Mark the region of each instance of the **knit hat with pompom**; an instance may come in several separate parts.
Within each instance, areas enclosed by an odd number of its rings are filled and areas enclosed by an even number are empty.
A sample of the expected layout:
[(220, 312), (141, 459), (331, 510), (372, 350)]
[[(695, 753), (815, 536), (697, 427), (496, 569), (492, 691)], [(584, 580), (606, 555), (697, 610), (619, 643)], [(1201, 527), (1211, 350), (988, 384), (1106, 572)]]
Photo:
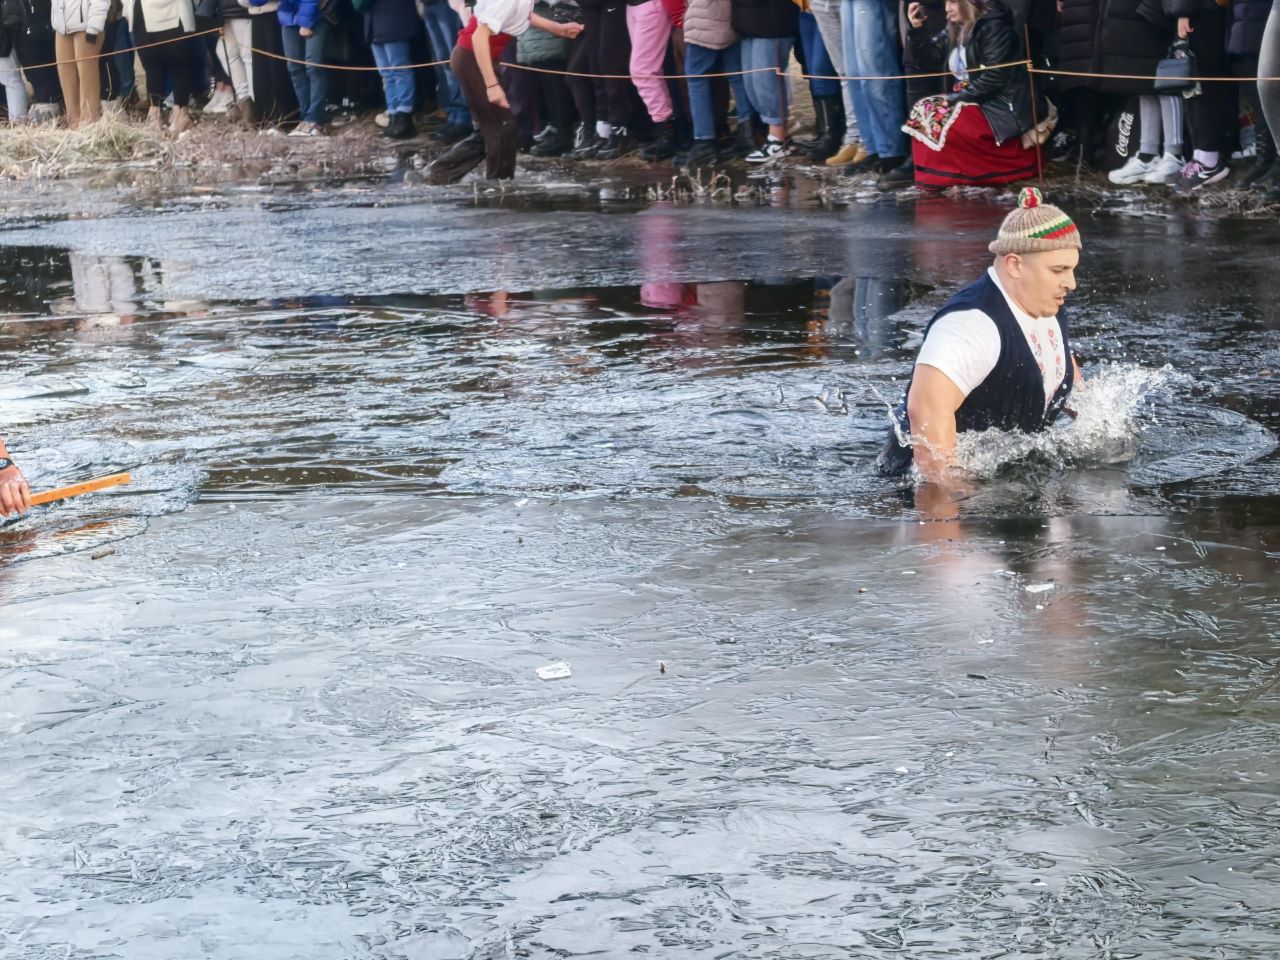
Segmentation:
[(998, 238), (989, 245), (989, 251), (998, 256), (1009, 254), (1026, 254), (1082, 247), (1080, 235), (1075, 223), (1060, 208), (1045, 203), (1040, 190), (1034, 187), (1026, 187), (1019, 192), (1018, 207), (1007, 215), (1000, 228)]

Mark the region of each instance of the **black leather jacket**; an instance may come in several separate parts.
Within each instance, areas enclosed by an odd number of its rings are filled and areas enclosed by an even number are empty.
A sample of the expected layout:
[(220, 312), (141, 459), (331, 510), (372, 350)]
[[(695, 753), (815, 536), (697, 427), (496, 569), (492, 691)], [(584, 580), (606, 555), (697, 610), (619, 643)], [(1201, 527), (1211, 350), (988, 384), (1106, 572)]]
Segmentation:
[[(1018, 136), (1034, 127), (1037, 115), (1042, 120), (1049, 109), (1042, 99), (1033, 107), (1029, 74), (1023, 65), (970, 72), (966, 87), (947, 96), (951, 99), (979, 104), (991, 125), (997, 144)], [(1023, 44), (1015, 30), (1012, 13), (998, 0), (993, 0), (988, 9), (975, 23), (965, 48), (965, 64), (973, 71), (978, 67), (1012, 62), (1024, 59)], [(949, 37), (946, 30), (930, 36), (925, 28), (912, 28), (908, 37), (920, 68), (932, 71), (948, 69)]]

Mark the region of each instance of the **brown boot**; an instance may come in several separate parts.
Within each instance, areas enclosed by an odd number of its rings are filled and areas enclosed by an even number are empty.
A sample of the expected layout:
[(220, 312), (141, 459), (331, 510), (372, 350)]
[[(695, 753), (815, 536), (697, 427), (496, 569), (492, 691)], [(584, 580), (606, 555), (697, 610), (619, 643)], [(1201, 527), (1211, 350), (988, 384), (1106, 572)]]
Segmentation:
[(191, 128), (194, 124), (188, 109), (184, 107), (175, 106), (172, 110), (170, 126), (170, 131), (174, 136), (178, 136), (183, 132)]
[(240, 121), (244, 126), (252, 128), (257, 124), (257, 118), (255, 106), (253, 99), (249, 98), (238, 101), (236, 105)]
[(157, 105), (152, 105), (149, 109), (146, 122), (147, 126), (155, 132), (160, 132), (163, 128), (163, 115), (161, 107)]

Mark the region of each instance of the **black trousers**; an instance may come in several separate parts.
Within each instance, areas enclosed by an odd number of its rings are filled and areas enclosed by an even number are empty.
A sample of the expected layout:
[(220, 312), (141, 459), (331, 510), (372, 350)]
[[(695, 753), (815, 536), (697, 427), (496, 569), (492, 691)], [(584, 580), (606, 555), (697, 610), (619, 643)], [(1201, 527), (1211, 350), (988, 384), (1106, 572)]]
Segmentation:
[(175, 106), (184, 108), (189, 106), (192, 89), (192, 60), (203, 55), (196, 42), (189, 38), (181, 26), (156, 32), (148, 32), (140, 0), (134, 0), (133, 36), (135, 45), (158, 44), (138, 51), (146, 76), (147, 87), (151, 105), (160, 106), (165, 98), (166, 78), (171, 82)]
[(629, 78), (631, 45), (626, 20), (626, 4), (620, 0), (609, 10), (602, 6), (581, 8), (581, 18), (585, 29), (571, 50), (568, 71), (596, 76), (606, 74), (627, 76), (627, 79), (594, 79), (579, 77), (568, 77), (569, 88), (580, 118), (588, 124), (603, 120), (617, 126), (628, 126), (631, 118), (634, 89)]
[[(1228, 149), (1238, 123), (1238, 84), (1227, 82), (1201, 83), (1201, 94), (1186, 101), (1192, 150), (1223, 152)], [(1226, 9), (1204, 10), (1191, 19), (1192, 33), (1189, 39), (1191, 48), (1196, 58), (1200, 76), (1228, 76), (1230, 72), (1225, 51), (1228, 16)]]

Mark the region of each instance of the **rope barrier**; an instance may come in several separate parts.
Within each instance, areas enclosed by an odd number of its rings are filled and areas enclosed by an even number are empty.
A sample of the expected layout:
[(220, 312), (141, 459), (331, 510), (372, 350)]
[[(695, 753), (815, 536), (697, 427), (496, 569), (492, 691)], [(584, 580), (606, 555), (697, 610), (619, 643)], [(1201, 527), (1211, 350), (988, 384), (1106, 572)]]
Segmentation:
[(23, 70), (31, 70), (55, 68), (61, 63), (77, 63), (91, 61), (166, 45), (222, 32), (219, 27), (160, 41), (143, 44), (108, 52), (101, 52), (81, 57), (70, 58), (66, 60), (34, 65), (18, 64), (19, 68)]

